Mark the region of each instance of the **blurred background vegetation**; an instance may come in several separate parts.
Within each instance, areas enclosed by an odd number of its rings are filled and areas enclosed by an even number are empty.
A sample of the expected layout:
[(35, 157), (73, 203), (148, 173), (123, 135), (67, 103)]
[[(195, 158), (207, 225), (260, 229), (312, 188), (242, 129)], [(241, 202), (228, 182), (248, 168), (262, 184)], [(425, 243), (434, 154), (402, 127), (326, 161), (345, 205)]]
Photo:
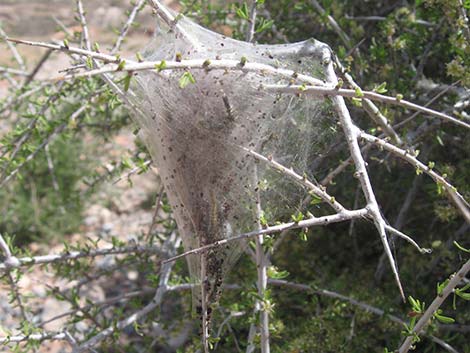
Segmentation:
[[(122, 173), (144, 164), (148, 157), (140, 143), (124, 157), (104, 153), (103, 144), (123, 131), (133, 132), (134, 128), (125, 109), (100, 78), (65, 84), (58, 93), (41, 89), (36, 94), (7, 109), (8, 101), (0, 103), (1, 118), (0, 171), (3, 179), (21, 166), (16, 175), (0, 189), (0, 232), (14, 237), (18, 245), (34, 240), (59, 242), (80, 229), (83, 210), (97, 200), (92, 197), (100, 187)], [(426, 0), (318, 1), (326, 12), (322, 14), (312, 1), (259, 1), (256, 40), (260, 43), (281, 43), (298, 41), (313, 37), (330, 45), (362, 88), (371, 90), (385, 81), (389, 96), (400, 94), (415, 102), (468, 120), (470, 76), (470, 32), (462, 11), (469, 17), (470, 1)], [(453, 240), (470, 249), (470, 228), (432, 181), (393, 157), (381, 151), (372, 150), (367, 154), (368, 166), (383, 214), (393, 224), (433, 251), (431, 255), (421, 255), (400, 240), (392, 242), (406, 293), (429, 303), (436, 296), (436, 284), (443, 281), (460, 266), (465, 255), (453, 246)], [(274, 254), (272, 260), (278, 270), (289, 272), (287, 280), (336, 291), (406, 319), (410, 305), (402, 303), (382, 253), (382, 246), (373, 226), (366, 221), (311, 229), (306, 240), (291, 236)], [(386, 319), (364, 311), (343, 301), (325, 298), (312, 293), (272, 287), (272, 351), (278, 352), (382, 352), (385, 346), (393, 350), (400, 341), (402, 328)], [(412, 111), (382, 106), (382, 111), (403, 139), (419, 151), (421, 160), (434, 162), (436, 170), (446, 175), (466, 198), (470, 200), (470, 141), (467, 130), (421, 115), (410, 118)], [(237, 1), (186, 0), (174, 3), (175, 7), (205, 26), (238, 39), (243, 39), (247, 24), (246, 16), (249, 4)], [(470, 303), (459, 300), (454, 310), (450, 299), (442, 309), (456, 321), (446, 328), (435, 324), (428, 330), (448, 342), (460, 352), (470, 352)], [(347, 207), (360, 203), (352, 166), (328, 187), (332, 194), (339, 195)], [(234, 335), (227, 335), (218, 345), (217, 352), (236, 352), (234, 337), (243, 337), (239, 344), (243, 347), (251, 316), (247, 315), (232, 319), (231, 324)], [(153, 18), (147, 14), (140, 26), (135, 28), (122, 54), (131, 53), (148, 39), (153, 29)], [(249, 292), (225, 291), (221, 305), (237, 311), (250, 311), (254, 300)], [(228, 281), (252, 286), (256, 277), (254, 266), (248, 258), (242, 258)], [(350, 105), (353, 118), (360, 127), (376, 135), (380, 130), (372, 126), (362, 110)], [(442, 348), (424, 337), (417, 352), (442, 352)], [(67, 116), (92, 96), (97, 98), (71, 123)], [(35, 126), (27, 141), (13, 154), (18, 141), (35, 118)], [(338, 160), (330, 160), (321, 165), (319, 180), (338, 164)], [(65, 127), (45, 150), (40, 145), (60, 127)], [(329, 14), (336, 20), (347, 38), (341, 36), (329, 25)], [(51, 109), (40, 112), (45, 99), (55, 99)], [(181, 352), (194, 352), (198, 343), (198, 337)], [(128, 5), (120, 1), (102, 5), (118, 7)], [(73, 18), (63, 17), (68, 28), (74, 23)], [(114, 166), (112, 173), (102, 166), (110, 163)], [(25, 159), (37, 149), (37, 153), (31, 161)], [(183, 263), (178, 266), (182, 277), (185, 273)], [(112, 36), (100, 34), (105, 42)], [(92, 16), (90, 4), (83, 1)], [(346, 148), (339, 152), (346, 158)]]

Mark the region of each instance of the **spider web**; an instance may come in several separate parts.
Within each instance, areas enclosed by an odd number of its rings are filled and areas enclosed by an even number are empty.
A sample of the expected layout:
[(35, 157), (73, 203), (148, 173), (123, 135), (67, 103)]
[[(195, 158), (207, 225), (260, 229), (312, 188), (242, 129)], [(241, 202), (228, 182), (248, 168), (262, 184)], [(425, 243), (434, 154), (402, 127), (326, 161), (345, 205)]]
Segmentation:
[[(264, 90), (260, 86), (268, 84), (289, 84), (292, 79), (239, 70), (206, 70), (191, 70), (195, 82), (182, 88), (179, 82), (183, 72), (179, 70), (147, 71), (136, 73), (129, 95), (145, 114), (134, 116), (141, 128), (141, 134), (161, 175), (186, 251), (257, 229), (259, 216), (256, 205), (259, 199), (266, 219), (270, 221), (290, 221), (292, 216), (301, 206), (308, 194), (302, 186), (253, 157), (249, 150), (271, 158), (296, 172), (313, 180), (316, 173), (312, 161), (330, 148), (338, 138), (336, 116), (328, 99), (278, 94)], [(142, 54), (146, 60), (208, 59), (212, 61), (226, 59), (262, 63), (323, 79), (324, 71), (321, 61), (326, 45), (313, 39), (298, 43), (282, 45), (256, 45), (231, 39), (206, 29), (183, 17), (179, 17), (177, 25), (170, 28), (164, 25), (157, 26), (156, 35)], [(204, 283), (208, 303), (218, 302), (224, 277), (244, 250), (245, 243), (237, 241), (208, 251), (203, 255), (189, 255), (187, 259), (191, 276), (195, 283)], [(198, 308), (202, 300), (200, 290), (193, 290), (193, 297)], [(201, 278), (201, 265), (205, 261), (205, 278)]]

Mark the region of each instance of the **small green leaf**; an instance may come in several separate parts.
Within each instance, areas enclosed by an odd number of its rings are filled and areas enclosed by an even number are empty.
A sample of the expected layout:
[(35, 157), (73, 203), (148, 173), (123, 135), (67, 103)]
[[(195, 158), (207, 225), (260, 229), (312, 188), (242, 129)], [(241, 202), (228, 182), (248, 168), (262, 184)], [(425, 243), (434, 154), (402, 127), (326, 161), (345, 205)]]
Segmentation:
[(130, 84), (131, 80), (131, 79), (133, 75), (130, 71), (129, 73), (124, 79), (124, 90), (126, 93), (129, 89)]
[(435, 313), (434, 316), (436, 319), (442, 323), (447, 324), (451, 324), (455, 322), (455, 319), (454, 319), (450, 317), (444, 316), (437, 313)]
[(388, 83), (384, 82), (379, 85), (375, 87), (374, 87), (373, 91), (378, 93), (383, 94), (387, 92), (386, 86), (387, 84)]
[(446, 280), (442, 283), (438, 283), (437, 286), (437, 294), (440, 295), (441, 295), (443, 290), (447, 285), (449, 281), (449, 279)]
[(118, 71), (122, 71), (124, 69), (126, 62), (125, 60), (121, 60), (118, 65), (117, 70)]
[(187, 71), (186, 70), (179, 80), (179, 84), (180, 88), (184, 88), (191, 83), (193, 84), (196, 82), (191, 72)]
[(303, 220), (304, 218), (304, 216), (302, 212), (298, 211), (296, 214), (292, 215), (291, 216), (292, 220), (297, 223)]
[(396, 96), (396, 100), (399, 102), (403, 99), (403, 95), (401, 94), (397, 94)]
[(236, 11), (237, 16), (243, 19), (248, 20), (249, 20), (249, 12), (248, 7), (246, 2), (244, 2), (242, 6), (237, 8)]
[(271, 28), (274, 22), (273, 20), (266, 20), (263, 18), (261, 18), (260, 23), (256, 30), (256, 33), (259, 33)]
[(355, 90), (355, 95), (357, 98), (361, 98), (364, 97), (364, 94), (360, 87), (356, 87)]
[(93, 69), (93, 61), (91, 57), (87, 57), (85, 61), (85, 63), (88, 69), (91, 69), (89, 70)]
[(167, 67), (165, 59), (164, 61), (163, 59), (160, 63), (155, 65), (155, 69), (159, 72), (160, 72), (166, 68)]
[(138, 62), (142, 62), (144, 61), (142, 56), (140, 52), (138, 52), (136, 53), (136, 57), (138, 61)]
[(457, 290), (456, 291), (456, 295), (457, 295), (463, 299), (469, 301), (470, 301), (470, 293), (467, 293), (461, 292)]
[(335, 87), (335, 89), (341, 89), (343, 87), (344, 83), (343, 79), (342, 78), (338, 78), (338, 82)]
[(277, 267), (273, 266), (271, 266), (267, 268), (267, 274), (269, 278), (276, 279), (282, 279), (288, 277), (289, 273), (290, 272), (284, 271), (280, 271)]
[(67, 39), (64, 39), (63, 42), (64, 47), (68, 49), (69, 49), (69, 43)]
[(362, 107), (362, 100), (361, 98), (353, 97), (351, 98), (354, 105), (360, 107)]

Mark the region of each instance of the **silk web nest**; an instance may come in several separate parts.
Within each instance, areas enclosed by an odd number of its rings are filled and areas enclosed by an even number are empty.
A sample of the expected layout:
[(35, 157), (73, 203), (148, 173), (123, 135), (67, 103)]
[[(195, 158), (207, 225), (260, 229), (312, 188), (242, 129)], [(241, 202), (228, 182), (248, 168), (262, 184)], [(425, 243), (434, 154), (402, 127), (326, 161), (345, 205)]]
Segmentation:
[[(155, 37), (142, 54), (146, 60), (176, 60), (203, 59), (212, 62), (219, 60), (239, 60), (241, 69), (194, 69), (185, 73), (180, 70), (144, 71), (136, 74), (130, 92), (132, 99), (143, 113), (135, 117), (141, 128), (141, 134), (159, 171), (180, 232), (185, 251), (194, 249), (259, 228), (260, 217), (270, 223), (291, 221), (291, 216), (303, 208), (310, 195), (302, 186), (272, 168), (269, 164), (255, 157), (252, 151), (269, 158), (314, 181), (316, 172), (313, 161), (331, 148), (338, 139), (337, 118), (328, 99), (299, 96), (266, 91), (263, 87), (270, 84), (289, 84), (291, 79), (261, 72), (246, 72), (242, 68), (244, 62), (254, 62), (292, 70), (322, 79), (325, 75), (322, 59), (327, 46), (313, 39), (298, 43), (282, 45), (257, 45), (232, 39), (208, 30), (180, 16), (176, 25), (171, 28), (162, 24), (157, 28)], [(205, 298), (209, 303), (218, 301), (223, 280), (228, 270), (233, 266), (245, 247), (245, 242), (235, 241), (220, 247), (213, 248), (202, 255), (191, 255), (187, 257), (190, 273), (195, 283), (204, 283)], [(202, 299), (200, 290), (193, 290), (193, 296), (199, 308)]]

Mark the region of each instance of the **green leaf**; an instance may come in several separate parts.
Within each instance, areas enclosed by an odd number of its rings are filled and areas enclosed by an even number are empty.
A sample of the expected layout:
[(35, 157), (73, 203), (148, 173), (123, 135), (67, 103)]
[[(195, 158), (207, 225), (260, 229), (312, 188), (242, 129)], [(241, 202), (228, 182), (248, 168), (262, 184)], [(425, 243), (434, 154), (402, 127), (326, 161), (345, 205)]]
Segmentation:
[(469, 301), (470, 301), (470, 293), (465, 293), (458, 290), (456, 290), (456, 295), (457, 295), (463, 299)]
[(236, 9), (236, 13), (238, 17), (243, 18), (241, 19), (249, 20), (249, 12), (248, 7), (246, 2), (244, 2), (242, 6)]
[(91, 57), (87, 57), (85, 61), (86, 65), (88, 69), (93, 69), (93, 62)]
[(124, 69), (126, 62), (125, 60), (121, 60), (118, 65), (117, 70), (118, 71), (120, 71)]
[(130, 84), (132, 76), (133, 76), (131, 72), (129, 72), (129, 73), (124, 79), (124, 90), (126, 93), (129, 89)]
[(360, 87), (356, 87), (355, 90), (355, 94), (357, 98), (361, 98), (364, 97), (364, 94)]
[(441, 295), (443, 290), (447, 285), (449, 283), (449, 279), (446, 280), (442, 283), (438, 283), (437, 286), (437, 294), (440, 295)]
[(362, 100), (361, 98), (353, 97), (351, 98), (354, 105), (360, 107), (362, 107)]
[(194, 84), (196, 82), (191, 72), (187, 71), (186, 70), (179, 80), (179, 84), (180, 88), (184, 88), (191, 83), (192, 84)]
[(267, 273), (268, 277), (274, 279), (282, 279), (288, 277), (289, 273), (290, 272), (284, 271), (282, 271), (278, 270), (278, 268), (274, 266), (270, 266), (269, 268), (268, 266)]
[(292, 220), (297, 223), (303, 220), (304, 218), (304, 216), (302, 212), (298, 211), (296, 214), (292, 215), (291, 216)]
[(451, 324), (455, 322), (455, 319), (454, 319), (450, 317), (444, 316), (437, 313), (435, 313), (434, 316), (436, 319), (442, 323), (447, 324)]
[(386, 86), (387, 84), (388, 83), (384, 82), (379, 85), (375, 87), (374, 87), (373, 91), (378, 93), (383, 94), (387, 92)]
[(160, 72), (166, 68), (167, 67), (165, 59), (164, 61), (163, 59), (160, 63), (155, 65), (155, 69), (159, 72)]
[(261, 18), (260, 22), (256, 30), (256, 33), (259, 33), (271, 28), (274, 22), (273, 20), (267, 20), (267, 21), (263, 18)]

